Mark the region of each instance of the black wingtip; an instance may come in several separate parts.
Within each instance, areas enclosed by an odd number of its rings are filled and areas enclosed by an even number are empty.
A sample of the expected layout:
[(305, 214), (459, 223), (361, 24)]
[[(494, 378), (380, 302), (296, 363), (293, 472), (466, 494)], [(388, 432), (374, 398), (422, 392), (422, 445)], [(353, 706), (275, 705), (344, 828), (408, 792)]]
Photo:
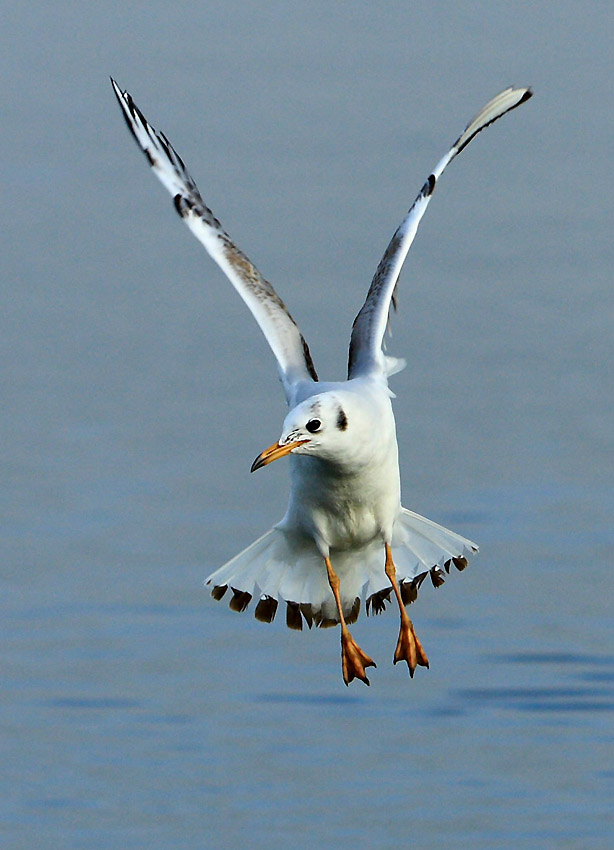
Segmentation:
[(527, 101), (532, 97), (534, 93), (532, 89), (528, 86), (527, 89), (525, 93), (519, 102), (518, 106), (519, 105), (526, 102)]
[(512, 111), (521, 105), (527, 102), (533, 95), (533, 91), (530, 87), (526, 87), (525, 92), (515, 105), (511, 107), (508, 111)]
[(184, 217), (184, 212), (182, 206), (182, 194), (178, 193), (174, 195), (173, 200), (174, 207), (178, 215), (182, 218)]
[(425, 197), (429, 197), (433, 193), (436, 183), (436, 178), (434, 174), (430, 174), (422, 190)]
[(121, 87), (119, 85), (116, 81), (112, 76), (108, 76), (113, 89), (114, 93), (118, 99), (119, 100), (122, 93)]

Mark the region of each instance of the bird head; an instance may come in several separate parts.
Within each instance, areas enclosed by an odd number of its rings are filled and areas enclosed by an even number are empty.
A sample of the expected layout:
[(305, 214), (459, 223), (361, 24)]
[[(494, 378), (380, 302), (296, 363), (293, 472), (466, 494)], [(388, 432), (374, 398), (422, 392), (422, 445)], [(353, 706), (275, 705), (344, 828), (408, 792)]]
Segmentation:
[[(279, 440), (260, 454), (250, 468), (252, 472), (288, 454), (312, 456), (335, 463), (353, 463), (358, 455), (367, 451), (374, 424), (355, 393), (341, 390), (332, 392), (324, 392), (309, 398), (292, 409), (286, 417)], [(357, 439), (357, 434), (361, 434), (361, 439)]]

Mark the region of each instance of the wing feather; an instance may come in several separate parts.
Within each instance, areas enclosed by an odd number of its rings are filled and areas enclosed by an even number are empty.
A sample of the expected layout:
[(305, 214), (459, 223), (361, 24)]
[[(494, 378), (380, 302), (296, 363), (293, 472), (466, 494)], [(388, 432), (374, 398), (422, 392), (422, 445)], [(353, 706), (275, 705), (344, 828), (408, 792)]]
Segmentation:
[(348, 378), (376, 371), (388, 374), (387, 360), (382, 351), (382, 344), (388, 321), (390, 305), (396, 306), (395, 293), (400, 273), (410, 247), (414, 239), (420, 222), (428, 206), (438, 180), (447, 166), (469, 143), (477, 134), (498, 119), (530, 98), (533, 92), (528, 88), (514, 89), (510, 87), (495, 96), (471, 121), (429, 176), (409, 211), (392, 238), (378, 266), (364, 303), (353, 324), (349, 351)]
[(273, 287), (260, 273), (250, 260), (235, 244), (203, 200), (183, 161), (164, 134), (155, 130), (147, 121), (128, 92), (121, 90), (115, 81), (110, 79), (128, 127), (158, 178), (172, 196), (176, 211), (226, 275), (254, 316), (277, 360), (281, 378), (288, 400), (292, 398), (294, 385), (301, 380), (318, 381), (308, 347), (294, 320)]

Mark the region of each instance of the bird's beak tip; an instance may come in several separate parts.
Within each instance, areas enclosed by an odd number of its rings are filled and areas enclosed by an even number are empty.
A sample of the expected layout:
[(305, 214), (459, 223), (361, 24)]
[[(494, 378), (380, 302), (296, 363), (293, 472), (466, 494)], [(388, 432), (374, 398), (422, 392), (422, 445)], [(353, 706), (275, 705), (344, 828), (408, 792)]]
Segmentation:
[(262, 452), (254, 461), (251, 466), (250, 472), (253, 472), (281, 457), (287, 455), (296, 447), (310, 441), (306, 440), (298, 440), (281, 445), (278, 442), (273, 444)]
[(252, 473), (267, 463), (262, 461), (262, 457), (260, 454), (253, 462), (250, 468), (250, 473)]

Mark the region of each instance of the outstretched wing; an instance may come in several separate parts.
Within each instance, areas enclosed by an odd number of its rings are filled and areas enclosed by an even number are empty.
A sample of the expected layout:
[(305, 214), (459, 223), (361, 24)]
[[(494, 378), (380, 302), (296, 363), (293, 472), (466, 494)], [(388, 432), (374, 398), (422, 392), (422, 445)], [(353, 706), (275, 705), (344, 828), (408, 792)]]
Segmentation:
[(234, 243), (204, 202), (196, 185), (181, 159), (164, 134), (155, 130), (134, 103), (129, 93), (121, 90), (112, 78), (112, 85), (129, 128), (157, 177), (173, 197), (175, 209), (212, 258), (221, 268), (252, 312), (277, 360), (287, 399), (291, 400), (294, 385), (301, 380), (318, 381), (308, 347), (294, 320), (272, 286), (260, 273), (247, 257)]
[(392, 238), (377, 269), (363, 306), (355, 319), (350, 342), (348, 372), (349, 378), (375, 371), (389, 373), (391, 369), (382, 351), (382, 343), (388, 320), (391, 301), (395, 306), (395, 291), (400, 273), (404, 262), (435, 188), (437, 181), (447, 166), (469, 143), (478, 133), (508, 112), (528, 100), (533, 94), (529, 88), (514, 89), (510, 87), (493, 98), (472, 120), (429, 176), (414, 203)]

